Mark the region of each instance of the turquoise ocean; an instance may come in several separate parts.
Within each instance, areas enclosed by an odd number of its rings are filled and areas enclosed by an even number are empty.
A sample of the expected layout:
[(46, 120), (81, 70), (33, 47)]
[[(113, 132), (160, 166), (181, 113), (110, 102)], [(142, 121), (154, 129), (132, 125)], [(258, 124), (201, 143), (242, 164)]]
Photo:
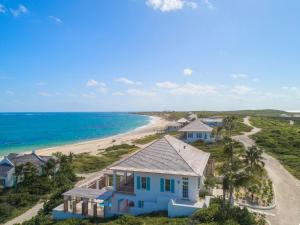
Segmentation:
[(127, 113), (104, 113), (99, 113), (0, 113), (0, 156), (13, 152), (19, 152), (33, 150), (37, 150), (41, 148), (50, 147), (66, 144), (73, 143), (107, 137), (131, 131), (139, 127), (146, 125), (150, 122), (150, 118), (151, 117)]

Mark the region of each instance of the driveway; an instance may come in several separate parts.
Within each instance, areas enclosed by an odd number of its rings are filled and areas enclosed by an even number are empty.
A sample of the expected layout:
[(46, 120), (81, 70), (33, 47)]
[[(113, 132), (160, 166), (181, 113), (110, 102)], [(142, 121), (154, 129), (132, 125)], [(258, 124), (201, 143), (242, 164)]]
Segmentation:
[(11, 220), (4, 224), (4, 225), (8, 225), (21, 224), (26, 221), (29, 220), (37, 215), (39, 210), (43, 208), (43, 202), (37, 204), (36, 205), (24, 213), (17, 217)]
[[(265, 213), (267, 213), (267, 220), (273, 225), (300, 225), (300, 181), (294, 177), (280, 164), (278, 160), (269, 155), (265, 153), (262, 155), (265, 159), (265, 169), (267, 170), (269, 177), (273, 180), (276, 202), (276, 208), (271, 210), (266, 210)], [(244, 123), (249, 126), (253, 128), (250, 132), (247, 132), (242, 135), (238, 135), (231, 138), (242, 143), (247, 147), (255, 145), (255, 141), (250, 138), (250, 136), (256, 133), (261, 131), (261, 129), (256, 127), (252, 126), (249, 120), (249, 116), (244, 118)]]

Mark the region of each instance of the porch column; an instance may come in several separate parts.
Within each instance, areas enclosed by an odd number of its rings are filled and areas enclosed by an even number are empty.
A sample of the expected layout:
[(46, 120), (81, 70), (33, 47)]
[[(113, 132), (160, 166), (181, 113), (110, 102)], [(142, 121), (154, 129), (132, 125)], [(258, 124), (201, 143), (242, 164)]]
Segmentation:
[(69, 206), (69, 201), (70, 197), (68, 196), (64, 196), (64, 212), (68, 212)]
[(96, 217), (97, 217), (97, 206), (98, 208), (97, 203), (93, 203), (93, 216)]
[(116, 191), (117, 191), (117, 182), (116, 184), (117, 178), (116, 172), (114, 169), (113, 174), (113, 190)]
[(76, 197), (73, 201), (73, 205), (72, 203), (73, 207), (73, 213), (76, 214), (77, 212), (77, 200)]
[(82, 209), (82, 215), (88, 215), (88, 203), (89, 199), (85, 198), (83, 198)]
[(124, 172), (124, 180), (125, 178), (124, 183), (127, 184), (127, 172), (128, 171)]

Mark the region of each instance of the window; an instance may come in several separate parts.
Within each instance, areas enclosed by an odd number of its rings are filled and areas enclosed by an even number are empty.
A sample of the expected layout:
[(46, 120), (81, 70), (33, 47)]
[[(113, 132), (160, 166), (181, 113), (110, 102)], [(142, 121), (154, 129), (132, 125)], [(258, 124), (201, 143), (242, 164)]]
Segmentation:
[(201, 185), (201, 177), (198, 177), (198, 189), (200, 189)]
[(193, 133), (188, 133), (188, 138), (193, 138)]
[(170, 179), (165, 179), (165, 190), (166, 192), (170, 192), (171, 190), (171, 184)]
[(204, 139), (207, 139), (207, 134), (205, 132), (204, 137)]
[(147, 181), (146, 177), (141, 177), (141, 187), (142, 189), (146, 189), (147, 187)]
[(197, 133), (197, 138), (202, 139), (202, 133)]
[(187, 177), (183, 177), (182, 180), (182, 195), (184, 199), (188, 199), (189, 197), (189, 193), (188, 188), (189, 190), (188, 183), (188, 179)]
[(140, 200), (138, 202), (138, 208), (144, 208), (144, 201)]

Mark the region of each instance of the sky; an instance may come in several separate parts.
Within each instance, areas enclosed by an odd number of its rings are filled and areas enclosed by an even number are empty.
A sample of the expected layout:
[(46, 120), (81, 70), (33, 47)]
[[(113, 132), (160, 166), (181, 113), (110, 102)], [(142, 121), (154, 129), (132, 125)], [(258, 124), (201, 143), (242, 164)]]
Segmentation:
[(0, 0), (0, 112), (87, 111), (147, 111), (170, 110), (219, 110), (264, 109), (268, 108), (288, 110), (300, 110), (300, 0), (124, 0), (42, 0)]

